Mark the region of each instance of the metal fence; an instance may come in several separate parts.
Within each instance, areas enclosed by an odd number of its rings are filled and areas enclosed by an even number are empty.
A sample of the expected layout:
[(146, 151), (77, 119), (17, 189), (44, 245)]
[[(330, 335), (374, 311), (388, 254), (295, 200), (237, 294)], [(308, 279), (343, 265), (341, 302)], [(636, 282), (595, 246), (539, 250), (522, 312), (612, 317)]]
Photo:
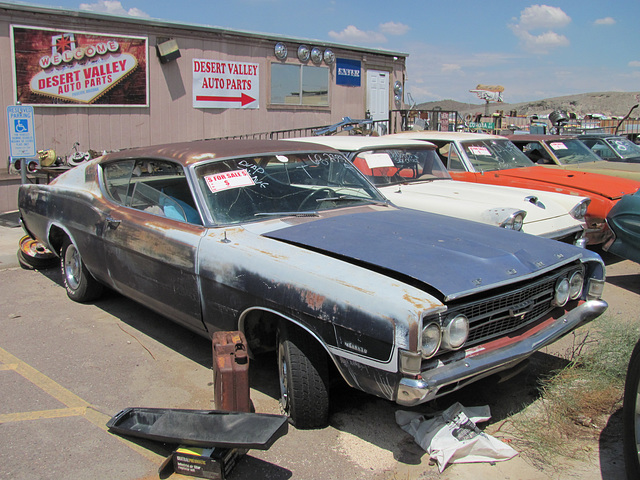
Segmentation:
[[(456, 111), (403, 109), (390, 111), (388, 120), (372, 120), (367, 118), (359, 120), (346, 117), (336, 124), (244, 134), (222, 137), (215, 137), (215, 139), (278, 139), (322, 135), (346, 134), (355, 135), (380, 135), (411, 130), (459, 131), (498, 134), (505, 134), (513, 132), (555, 133), (553, 125), (545, 118), (497, 114), (487, 116), (479, 114), (462, 116)], [(573, 119), (563, 127), (561, 133), (581, 133), (587, 131), (626, 135), (633, 139), (640, 135), (640, 119), (627, 119), (623, 121), (614, 119), (600, 119), (586, 118), (584, 119)]]

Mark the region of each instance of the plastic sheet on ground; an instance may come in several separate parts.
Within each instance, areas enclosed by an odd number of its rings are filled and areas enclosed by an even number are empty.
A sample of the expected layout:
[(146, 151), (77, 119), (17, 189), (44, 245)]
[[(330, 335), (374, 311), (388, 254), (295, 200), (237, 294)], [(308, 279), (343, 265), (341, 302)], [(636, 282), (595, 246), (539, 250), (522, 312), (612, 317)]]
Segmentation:
[(439, 471), (442, 472), (448, 463), (494, 462), (508, 460), (519, 453), (503, 442), (481, 431), (476, 424), (491, 419), (489, 406), (469, 407), (464, 407), (460, 403), (456, 403), (444, 411), (429, 415), (405, 411), (396, 411), (396, 421), (401, 428), (414, 437), (415, 441), (423, 448), (438, 465)]

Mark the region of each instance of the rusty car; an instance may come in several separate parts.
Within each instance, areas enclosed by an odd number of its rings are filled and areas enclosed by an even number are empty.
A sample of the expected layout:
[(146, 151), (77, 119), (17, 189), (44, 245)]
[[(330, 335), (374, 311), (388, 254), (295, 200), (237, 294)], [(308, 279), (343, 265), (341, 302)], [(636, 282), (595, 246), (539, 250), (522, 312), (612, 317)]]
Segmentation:
[(298, 428), (320, 428), (329, 421), (330, 380), (341, 378), (350, 386), (402, 405), (417, 405), (454, 391), (490, 374), (515, 369), (535, 352), (602, 314), (608, 305), (601, 297), (605, 278), (604, 264), (597, 254), (575, 246), (478, 223), (394, 206), (339, 152), (328, 147), (305, 143), (263, 140), (206, 140), (130, 149), (106, 154), (74, 168), (46, 184), (22, 185), (19, 190), (19, 210), (25, 231), (59, 256), (63, 283), (69, 298), (83, 303), (97, 299), (105, 286), (210, 339), (216, 331), (243, 331), (252, 358), (263, 353), (277, 365), (281, 409)]
[(436, 152), (436, 146), (429, 142), (385, 136), (325, 136), (303, 137), (296, 140), (322, 144), (338, 149), (347, 156), (387, 198), (396, 205), (470, 220), (584, 246), (587, 240), (584, 236), (586, 210), (590, 202), (589, 198), (544, 191), (457, 181), (453, 180)]
[(413, 131), (391, 135), (403, 138), (411, 138), (435, 143), (438, 147), (438, 151), (453, 179), (477, 183), (531, 188), (592, 198), (586, 216), (587, 229), (586, 234), (589, 245), (605, 244), (613, 235), (606, 222), (607, 213), (623, 195), (636, 193), (640, 188), (640, 181), (583, 171), (557, 169), (535, 164), (523, 152), (504, 136), (461, 132)]
[(624, 136), (612, 134), (590, 132), (590, 133), (579, 134), (578, 138), (588, 146), (596, 155), (605, 160), (613, 162), (640, 163), (640, 146)]
[(554, 168), (595, 173), (640, 181), (640, 164), (628, 162), (613, 162), (602, 159), (587, 146), (585, 141), (574, 136), (560, 135), (543, 135), (516, 134), (505, 136), (517, 146), (535, 163)]

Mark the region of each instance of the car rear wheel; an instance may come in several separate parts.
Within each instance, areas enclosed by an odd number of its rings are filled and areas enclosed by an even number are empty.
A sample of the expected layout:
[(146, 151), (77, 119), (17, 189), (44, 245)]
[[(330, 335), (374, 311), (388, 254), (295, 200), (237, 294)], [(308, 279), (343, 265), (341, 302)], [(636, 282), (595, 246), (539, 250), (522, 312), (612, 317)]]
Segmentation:
[(623, 444), (626, 471), (628, 479), (636, 479), (640, 478), (640, 340), (634, 348), (628, 367), (625, 385), (623, 409)]
[(96, 281), (86, 268), (77, 247), (68, 239), (66, 239), (61, 250), (60, 261), (62, 274), (66, 291), (69, 298), (77, 302), (88, 302), (97, 299), (102, 293), (103, 287), (100, 283)]
[(282, 412), (288, 415), (291, 423), (296, 427), (302, 429), (320, 428), (327, 425), (329, 406), (328, 358), (326, 353), (316, 340), (312, 338), (301, 329), (292, 325), (281, 324), (278, 334), (278, 366), (280, 389), (280, 404)]

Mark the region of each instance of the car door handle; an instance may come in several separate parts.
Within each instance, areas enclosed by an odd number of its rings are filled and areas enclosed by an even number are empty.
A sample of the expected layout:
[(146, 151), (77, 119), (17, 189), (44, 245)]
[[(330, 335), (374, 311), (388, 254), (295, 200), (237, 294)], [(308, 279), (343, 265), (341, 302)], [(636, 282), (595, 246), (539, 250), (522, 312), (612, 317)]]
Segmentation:
[(116, 219), (110, 216), (107, 216), (106, 220), (108, 228), (116, 230), (115, 229), (120, 225), (121, 221), (120, 219)]

